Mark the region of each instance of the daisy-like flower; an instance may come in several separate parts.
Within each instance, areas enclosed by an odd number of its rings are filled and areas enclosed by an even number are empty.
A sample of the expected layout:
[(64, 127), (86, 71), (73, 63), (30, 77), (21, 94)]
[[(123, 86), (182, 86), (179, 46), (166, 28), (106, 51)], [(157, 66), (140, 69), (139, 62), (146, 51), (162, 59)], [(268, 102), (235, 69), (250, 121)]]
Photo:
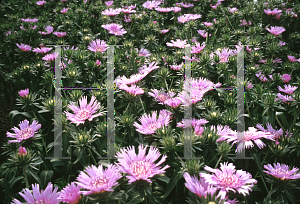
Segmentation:
[(294, 101), (296, 100), (291, 97), (292, 96), (286, 95), (282, 95), (281, 93), (277, 93), (277, 98), (275, 99), (276, 101), (281, 100), (282, 100), (282, 102), (286, 103), (286, 101)]
[(102, 25), (101, 27), (109, 31), (110, 34), (113, 34), (117, 36), (118, 35), (123, 35), (127, 33), (128, 32), (124, 30), (126, 29), (122, 29), (123, 26), (115, 23), (110, 24)]
[(39, 31), (40, 34), (45, 35), (52, 33), (54, 29), (52, 26), (48, 25), (49, 26), (45, 26), (47, 27), (45, 28), (47, 32), (47, 33)]
[(210, 121), (208, 121), (205, 119), (198, 119), (192, 118), (194, 119), (182, 119), (182, 121), (177, 123), (177, 126), (175, 127), (179, 127), (186, 128), (190, 126), (193, 126), (194, 127), (203, 125), (209, 122)]
[(66, 14), (69, 8), (65, 8), (65, 6), (60, 12), (65, 14), (65, 12)]
[(225, 162), (227, 163), (221, 164), (220, 170), (218, 169), (212, 169), (211, 167), (207, 166), (204, 167), (205, 170), (213, 173), (213, 175), (212, 175), (205, 173), (200, 173), (200, 176), (204, 178), (207, 183), (216, 187), (220, 190), (217, 196), (217, 197), (221, 196), (221, 199), (225, 199), (226, 197), (227, 192), (232, 191), (235, 193), (236, 191), (241, 194), (245, 196), (248, 194), (249, 196), (249, 191), (252, 191), (252, 187), (257, 183), (257, 180), (253, 179), (251, 174), (245, 171), (241, 170), (236, 170), (234, 165), (231, 163)]
[(139, 53), (138, 56), (148, 57), (151, 56), (151, 53), (149, 52), (150, 51), (144, 48), (141, 48), (139, 52), (137, 48), (136, 49), (137, 53)]
[(261, 81), (265, 82), (266, 81), (270, 81), (264, 76), (266, 75), (263, 75), (260, 71), (259, 73), (255, 74)]
[(284, 83), (288, 83), (291, 79), (291, 76), (288, 74), (283, 74), (282, 77), (282, 79)]
[(209, 27), (213, 25), (213, 23), (207, 22), (203, 22), (203, 24), (207, 27)]
[(105, 1), (104, 4), (105, 2), (106, 6), (110, 7), (111, 6), (113, 5), (114, 1)]
[(111, 8), (104, 10), (102, 13), (102, 15), (114, 16), (120, 14), (121, 10), (122, 9), (116, 9)]
[(154, 175), (165, 173), (165, 170), (170, 167), (167, 165), (162, 168), (159, 166), (166, 160), (167, 156), (163, 155), (161, 159), (158, 163), (155, 163), (161, 155), (159, 151), (156, 147), (151, 146), (147, 155), (146, 152), (147, 146), (139, 145), (139, 151), (136, 155), (134, 146), (129, 147), (121, 149), (120, 152), (117, 152), (118, 160), (117, 166), (118, 165), (121, 172), (129, 174), (125, 177), (129, 179), (129, 184), (130, 184), (138, 180), (143, 180), (152, 183), (151, 179)]
[(283, 11), (282, 10), (278, 10), (278, 8), (273, 9), (275, 10), (265, 9), (264, 8), (264, 12), (268, 15), (274, 15), (279, 14)]
[(173, 9), (169, 7), (169, 8), (156, 7), (155, 10), (161, 12), (165, 12), (165, 13), (173, 11)]
[(103, 112), (102, 112), (95, 114), (101, 107), (100, 102), (99, 104), (94, 96), (93, 95), (89, 104), (87, 104), (87, 97), (85, 96), (79, 100), (80, 107), (77, 107), (74, 102), (70, 102), (70, 105), (67, 106), (75, 113), (73, 114), (72, 114), (67, 111), (65, 111), (65, 113), (67, 117), (67, 119), (71, 121), (71, 123), (75, 123), (76, 125), (83, 124), (84, 124), (87, 119), (90, 121), (91, 121), (95, 118), (104, 114)]
[(91, 194), (96, 193), (96, 194), (101, 193), (108, 191), (113, 191), (112, 187), (116, 186), (119, 183), (116, 181), (122, 177), (118, 169), (115, 165), (109, 164), (107, 168), (105, 170), (101, 164), (97, 167), (93, 165), (85, 168), (85, 171), (81, 171), (77, 179), (78, 182), (74, 182), (80, 187), (89, 191), (79, 191), (80, 194), (87, 195)]
[(23, 44), (19, 45), (17, 42), (16, 44), (18, 47), (19, 48), (23, 51), (30, 51), (31, 50), (31, 46)]
[(94, 41), (90, 42), (89, 46), (88, 47), (89, 50), (96, 53), (99, 52), (103, 53), (102, 54), (107, 50), (108, 46), (104, 40), (97, 39)]
[(181, 23), (184, 23), (191, 20), (195, 20), (202, 17), (200, 14), (185, 14), (183, 15), (178, 17), (178, 21)]
[(277, 145), (279, 144), (278, 140), (282, 135), (283, 137), (283, 130), (281, 128), (278, 130), (276, 130), (272, 127), (270, 123), (268, 123), (266, 124), (267, 128), (266, 130), (261, 124), (257, 124), (256, 127), (262, 131), (266, 133), (269, 133), (275, 136), (273, 137), (276, 139), (275, 144)]
[(180, 106), (182, 102), (180, 99), (181, 98), (176, 97), (175, 98), (171, 98), (164, 101), (164, 104), (169, 106), (173, 108), (176, 108)]
[(18, 127), (14, 127), (10, 130), (12, 130), (16, 133), (12, 133), (8, 132), (6, 133), (7, 137), (13, 138), (16, 140), (11, 140), (7, 143), (19, 143), (24, 140), (26, 140), (32, 137), (34, 137), (37, 132), (41, 127), (41, 126), (38, 122), (34, 120), (31, 125), (29, 125), (29, 121), (25, 119), (26, 120), (21, 121), (19, 125), (20, 129), (16, 128)]
[(38, 21), (38, 19), (36, 18), (32, 19), (28, 18), (26, 19), (22, 18), (21, 20), (24, 22), (33, 22), (33, 23)]
[(177, 12), (181, 11), (181, 8), (179, 7), (169, 7), (171, 8), (173, 12), (177, 13)]
[(116, 85), (118, 85), (118, 86), (122, 84), (129, 85), (134, 84), (142, 80), (147, 74), (148, 73), (144, 74), (138, 74), (140, 73), (132, 75), (131, 75), (129, 79), (124, 76), (120, 77), (119, 75), (115, 80)]
[(62, 202), (71, 204), (75, 204), (79, 203), (80, 197), (80, 187), (78, 186), (73, 182), (72, 183), (67, 185), (64, 189), (60, 191), (59, 195), (58, 200)]
[(161, 110), (157, 119), (157, 111), (152, 111), (151, 115), (145, 113), (145, 114), (139, 118), (139, 121), (142, 123), (140, 124), (136, 123), (138, 122), (134, 122), (133, 127), (134, 125), (137, 129), (135, 130), (146, 135), (150, 134), (154, 134), (156, 130), (163, 127), (164, 126), (168, 126), (168, 125), (170, 121), (170, 115), (173, 113), (171, 113), (166, 110)]
[(229, 12), (232, 13), (236, 11), (237, 11), (239, 10), (235, 7), (232, 8), (228, 7)]
[(49, 54), (48, 54), (43, 57), (42, 60), (49, 61), (54, 61), (55, 59), (59, 54), (60, 53), (54, 53), (56, 52)]
[(33, 52), (42, 53), (46, 53), (52, 50), (54, 48), (48, 47), (43, 47), (41, 48), (35, 48), (34, 47)]
[(181, 70), (182, 66), (183, 68), (184, 63), (183, 62), (179, 65), (170, 65), (170, 68), (174, 70)]
[(281, 13), (276, 15), (275, 16), (274, 18), (278, 20), (279, 20), (282, 14)]
[(18, 153), (20, 156), (25, 156), (27, 153), (27, 151), (25, 147), (20, 146)]
[(152, 62), (148, 64), (148, 67), (147, 64), (142, 66), (143, 67), (140, 67), (138, 71), (139, 71), (140, 74), (148, 74), (152, 71), (159, 68), (160, 67), (156, 65), (159, 63), (155, 62)]
[(262, 171), (277, 178), (281, 180), (292, 180), (299, 179), (300, 177), (300, 173), (298, 168), (294, 167), (293, 168), (292, 170), (289, 170), (289, 166), (284, 164), (276, 163), (278, 164), (273, 163), (274, 167), (270, 164), (264, 165), (264, 168), (267, 169)]
[(160, 31), (163, 35), (164, 34), (170, 31), (169, 30), (169, 29), (164, 29)]
[[(208, 32), (205, 32), (205, 30), (197, 30), (197, 31), (203, 38), (207, 38)], [(208, 35), (211, 36), (211, 34)]]
[(164, 104), (165, 101), (169, 99), (170, 99), (175, 96), (175, 93), (171, 91), (169, 93), (165, 93), (164, 89), (162, 88), (161, 90), (153, 89), (152, 88), (150, 93), (149, 91), (148, 94), (156, 99), (157, 102), (158, 100), (159, 104)]
[[(27, 203), (34, 204), (40, 204), (44, 203), (55, 204), (59, 204), (59, 202), (58, 198), (59, 194), (57, 192), (58, 188), (56, 186), (53, 191), (53, 185), (49, 182), (45, 190), (40, 190), (39, 184), (32, 184), (32, 189), (33, 193), (32, 194), (28, 188), (23, 189), (23, 193), (21, 192), (18, 193), (24, 198)], [(15, 199), (12, 201), (16, 204), (22, 204), (19, 200)]]
[(196, 43), (196, 46), (192, 46), (191, 54), (199, 54), (205, 47), (205, 43), (203, 43), (202, 47), (200, 43)]
[(146, 1), (145, 4), (144, 2), (142, 6), (145, 8), (150, 9), (152, 10), (152, 9), (157, 7), (162, 3), (158, 1)]
[[(250, 127), (247, 129), (249, 130), (244, 133), (244, 137), (240, 138), (239, 139), (240, 135), (235, 131), (228, 135), (222, 135), (218, 141), (222, 141), (227, 140), (228, 144), (229, 142), (233, 142), (232, 144), (238, 143), (238, 145), (236, 151), (236, 152), (240, 152), (242, 151), (244, 147), (248, 149), (249, 148), (253, 148), (254, 146), (253, 142), (261, 149), (266, 145), (260, 140), (263, 138), (270, 140), (275, 141), (274, 138), (275, 136), (269, 133), (259, 131), (254, 127)], [(243, 144), (244, 142), (244, 146), (243, 148)]]
[(267, 28), (265, 29), (274, 35), (278, 36), (279, 35), (285, 31), (286, 31), (284, 27), (280, 27), (276, 26), (275, 27), (271, 26), (271, 29)]
[(52, 33), (58, 37), (62, 37), (66, 35), (66, 32), (54, 32)]
[(36, 4), (40, 6), (42, 6), (43, 5), (47, 2), (43, 0), (41, 1), (37, 1)]
[(19, 97), (23, 97), (23, 98), (28, 96), (29, 92), (29, 88), (28, 88), (24, 90), (21, 90), (17, 93), (21, 96)]
[(183, 40), (183, 41), (179, 39), (175, 40), (177, 41), (171, 40), (170, 44), (169, 42), (165, 43), (168, 45), (166, 46), (172, 47), (185, 48), (187, 41), (188, 40)]
[(138, 95), (144, 94), (144, 90), (143, 89), (139, 87), (134, 84), (130, 86), (130, 87), (125, 84), (121, 84), (120, 86), (119, 84), (119, 88), (122, 90), (124, 90), (131, 95), (135, 96)]
[(300, 62), (300, 58), (298, 59), (297, 60), (295, 56), (287, 55), (288, 58), (290, 62), (297, 62), (295, 61)]
[(208, 194), (212, 196), (211, 197), (217, 192), (218, 188), (214, 187), (214, 186), (207, 183), (203, 177), (200, 177), (200, 181), (196, 176), (191, 177), (189, 173), (185, 172), (183, 176), (186, 182), (185, 185), (191, 192), (196, 194), (197, 196), (201, 198), (203, 197), (206, 199)]
[(293, 93), (298, 87), (299, 86), (284, 85), (284, 89), (283, 89), (279, 86), (278, 85), (278, 90), (287, 94), (295, 94)]

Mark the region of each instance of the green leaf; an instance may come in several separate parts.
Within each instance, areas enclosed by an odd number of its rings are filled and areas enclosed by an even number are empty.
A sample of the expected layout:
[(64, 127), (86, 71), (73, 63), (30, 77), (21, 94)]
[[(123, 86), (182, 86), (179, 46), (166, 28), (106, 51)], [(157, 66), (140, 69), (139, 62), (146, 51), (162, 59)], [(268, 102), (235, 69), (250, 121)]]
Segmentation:
[(164, 201), (172, 191), (173, 189), (176, 185), (182, 176), (184, 174), (180, 173), (179, 174), (180, 168), (179, 168), (177, 169), (176, 169), (169, 181), (167, 186), (166, 189), (164, 196)]
[(44, 186), (42, 184), (42, 182), (38, 176), (35, 174), (37, 173), (35, 173), (29, 169), (26, 169), (26, 173), (28, 173), (38, 182), (40, 186)]
[(43, 184), (43, 188), (45, 189), (47, 185), (48, 181), (49, 182), (53, 175), (53, 171), (51, 170), (45, 170), (41, 173), (40, 178)]
[(152, 194), (149, 187), (145, 187), (147, 188), (144, 188), (145, 194), (146, 192), (147, 197), (151, 203), (156, 204), (157, 203), (152, 195)]
[(170, 179), (169, 177), (165, 176), (161, 176), (157, 178), (157, 179), (166, 183), (169, 183)]
[(0, 178), (0, 184), (3, 189), (4, 189), (4, 193), (6, 193), (12, 200), (15, 196), (15, 195), (10, 186), (7, 182), (7, 181), (2, 178), (1, 180)]

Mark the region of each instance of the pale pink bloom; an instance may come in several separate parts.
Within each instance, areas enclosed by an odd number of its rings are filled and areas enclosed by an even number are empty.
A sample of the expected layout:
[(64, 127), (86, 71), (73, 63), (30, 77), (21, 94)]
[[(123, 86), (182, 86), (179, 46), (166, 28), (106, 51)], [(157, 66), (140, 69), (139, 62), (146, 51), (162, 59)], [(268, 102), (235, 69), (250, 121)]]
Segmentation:
[(197, 58), (194, 56), (191, 58), (190, 58), (186, 56), (182, 57), (182, 59), (189, 60), (192, 62), (194, 61), (199, 62), (200, 60), (201, 59)]
[(255, 74), (261, 81), (265, 82), (266, 81), (270, 81), (264, 76), (266, 75), (261, 74), (261, 72), (260, 72), (256, 74)]
[[(267, 128), (266, 130), (261, 124), (257, 124), (256, 127), (262, 131), (266, 133), (269, 133), (275, 136), (273, 137), (276, 139), (275, 144), (277, 145), (279, 144), (278, 140), (282, 135), (283, 137), (283, 131), (281, 127), (279, 130), (275, 130), (271, 125), (272, 124), (268, 123), (266, 124)], [(276, 126), (275, 128), (277, 128)]]
[[(203, 38), (207, 38), (208, 33), (206, 32), (204, 31), (206, 30), (197, 30), (197, 31)], [(211, 36), (211, 34), (208, 35)]]
[(281, 13), (276, 15), (275, 16), (274, 18), (278, 20), (280, 19), (281, 15)]
[(164, 29), (160, 31), (162, 32), (160, 33), (164, 34), (170, 31), (168, 30), (170, 29)]
[(243, 25), (247, 26), (248, 24), (246, 20), (241, 20), (239, 21), (243, 23), (239, 25), (243, 26)]
[(187, 40), (180, 41), (182, 40), (178, 39), (176, 41), (172, 40), (171, 39), (171, 43), (167, 42), (167, 44), (166, 42), (167, 46), (172, 47), (185, 48), (187, 41)]
[(102, 15), (114, 16), (119, 14), (121, 11), (121, 9), (116, 9), (111, 8), (104, 10), (102, 13)]
[(136, 13), (136, 11), (128, 8), (129, 9), (122, 8), (120, 11), (124, 13)]
[(213, 4), (211, 4), (209, 5), (213, 8), (211, 9), (216, 9), (218, 5), (213, 6)]
[(208, 27), (212, 26), (213, 24), (214, 23), (207, 22), (203, 22), (204, 25)]
[(280, 47), (286, 45), (286, 42), (280, 41), (279, 44)]
[(124, 90), (128, 93), (134, 96), (144, 94), (144, 90), (143, 89), (139, 87), (134, 84), (130, 86), (130, 87), (125, 84), (121, 84), (120, 86), (119, 84), (119, 88), (122, 90)]
[(55, 59), (59, 54), (58, 52), (56, 55), (55, 51), (54, 53), (48, 54), (43, 57), (42, 60), (49, 61), (54, 61)]
[(177, 12), (181, 11), (181, 8), (179, 7), (171, 7), (173, 12), (177, 13)]
[(111, 24), (102, 25), (101, 27), (109, 31), (110, 34), (119, 35), (123, 35), (127, 33), (128, 32), (124, 30), (126, 29), (122, 29), (123, 26), (118, 24), (113, 23)]
[(69, 184), (59, 192), (59, 195), (58, 200), (62, 202), (71, 204), (75, 204), (79, 203), (80, 197), (80, 187), (75, 184), (75, 182), (71, 182), (73, 183)]
[(54, 29), (52, 26), (48, 25), (49, 26), (45, 26), (47, 27), (45, 28), (47, 32), (47, 33), (39, 31), (39, 33), (43, 34), (41, 35), (46, 35), (52, 33)]
[(291, 80), (291, 76), (288, 74), (283, 74), (282, 77), (282, 81), (283, 79), (284, 83), (287, 83)]
[(164, 104), (165, 101), (174, 97), (175, 95), (175, 93), (171, 91), (169, 93), (165, 93), (164, 89), (162, 88), (161, 90), (153, 89), (152, 88), (150, 93), (149, 91), (148, 94), (156, 99), (156, 101), (160, 102), (158, 103), (160, 104)]
[(250, 89), (254, 87), (252, 84), (253, 83), (250, 83), (247, 85), (247, 89)]
[(17, 42), (16, 44), (18, 47), (19, 48), (23, 51), (30, 51), (31, 49), (32, 48), (28, 45), (23, 44), (19, 45)]
[(147, 49), (143, 48), (140, 49), (140, 51), (138, 51), (137, 47), (136, 50), (139, 54), (139, 56), (147, 57), (151, 56), (151, 54)]
[(296, 57), (294, 56), (287, 55), (288, 58), (290, 62), (294, 62), (298, 61), (299, 63), (300, 58), (298, 59), (294, 58)]
[(225, 199), (226, 198), (226, 194), (230, 191), (237, 192), (244, 195), (244, 196), (249, 195), (249, 191), (252, 191), (252, 187), (257, 183), (257, 180), (253, 179), (251, 174), (245, 171), (241, 170), (236, 170), (234, 165), (231, 163), (225, 162), (227, 163), (219, 164), (221, 165), (220, 169), (222, 170), (217, 169), (213, 169), (209, 166), (205, 166), (204, 169), (209, 172), (213, 173), (213, 175), (212, 175), (205, 173), (200, 173), (200, 176), (204, 178), (207, 183), (216, 187), (220, 190), (217, 196), (217, 197), (221, 197), (221, 199)]
[(18, 154), (21, 156), (25, 156), (27, 153), (27, 151), (25, 147), (20, 146), (19, 149)]
[(278, 85), (278, 90), (287, 94), (295, 94), (293, 93), (298, 87), (299, 86), (284, 85), (284, 89), (279, 86)]
[(118, 86), (122, 84), (128, 85), (137, 83), (138, 82), (142, 80), (148, 73), (143, 74), (137, 73), (139, 74), (135, 74), (131, 75), (129, 79), (128, 79), (124, 76), (120, 77), (119, 75), (115, 80), (116, 85), (118, 85)]
[(205, 48), (205, 44), (204, 42), (202, 46), (200, 46), (200, 43), (196, 43), (196, 46), (192, 46), (191, 54), (198, 54)]
[(274, 15), (279, 14), (283, 11), (282, 10), (278, 10), (278, 8), (273, 9), (275, 10), (266, 9), (268, 10), (264, 9), (264, 12), (268, 15)]
[(69, 8), (65, 8), (65, 6), (60, 12), (65, 14), (65, 12), (66, 14)]
[(89, 50), (96, 53), (99, 52), (103, 53), (102, 54), (107, 50), (108, 46), (104, 40), (97, 39), (94, 41), (90, 42), (89, 46), (88, 47)]
[(298, 168), (294, 167), (293, 166), (292, 170), (289, 170), (289, 166), (284, 164), (276, 163), (278, 164), (273, 163), (274, 167), (270, 164), (266, 165), (264, 165), (264, 168), (267, 169), (262, 171), (272, 176), (278, 178), (276, 179), (285, 180), (295, 180), (300, 178), (300, 173)]
[(42, 53), (46, 53), (52, 50), (54, 48), (48, 47), (43, 47), (41, 48), (35, 48), (34, 47), (33, 52)]
[(273, 34), (277, 36), (284, 32), (285, 31), (286, 31), (284, 27), (280, 27), (276, 26), (275, 27), (271, 26), (271, 29), (267, 28), (265, 29), (268, 31)]
[(26, 19), (22, 18), (20, 19), (24, 22), (36, 22), (39, 20), (36, 18), (32, 19), (28, 18)]
[(62, 37), (66, 35), (66, 32), (54, 32), (52, 33), (58, 37)]
[[(217, 50), (215, 52), (219, 57), (220, 61), (217, 63), (228, 62), (229, 57), (235, 54), (234, 51), (228, 48), (223, 48), (221, 51)], [(210, 56), (211, 58), (212, 60), (215, 54), (213, 53), (212, 52)]]
[(228, 7), (229, 12), (232, 13), (236, 11), (237, 11), (239, 10), (235, 7), (232, 8)]
[(128, 19), (126, 15), (124, 15), (124, 21), (127, 22), (131, 22), (133, 20), (130, 19), (131, 15), (127, 16), (129, 17)]
[[(151, 62), (151, 63), (143, 65), (143, 66), (139, 68), (139, 73), (142, 74), (147, 74), (154, 70), (159, 68), (160, 67), (156, 65), (159, 63), (155, 62)], [(147, 66), (148, 65), (150, 66)]]
[(178, 21), (181, 23), (184, 23), (191, 20), (195, 20), (200, 18), (203, 17), (199, 14), (185, 14), (183, 15), (178, 17)]
[(207, 124), (208, 122), (210, 122), (205, 119), (197, 119), (194, 118), (190, 119), (182, 119), (182, 121), (177, 123), (177, 126), (175, 127), (187, 128), (191, 126), (195, 128), (197, 126), (201, 126)]
[(145, 4), (144, 2), (142, 6), (145, 8), (150, 9), (152, 10), (152, 9), (157, 7), (162, 3), (158, 1), (146, 1)]
[(105, 2), (106, 6), (110, 7), (110, 5), (111, 7), (114, 2), (115, 1), (105, 1), (104, 4)]
[(184, 63), (183, 62), (179, 65), (170, 65), (170, 68), (174, 70), (181, 70), (182, 66), (183, 68)]
[(37, 1), (36, 4), (40, 6), (41, 6), (47, 2), (43, 0), (41, 1)]
[(187, 8), (195, 6), (194, 5), (190, 3), (184, 2), (186, 3), (180, 2), (182, 3), (176, 3), (177, 6), (181, 5), (182, 7)]
[(172, 8), (168, 8), (156, 7), (155, 10), (161, 12), (165, 12), (165, 13), (173, 11), (173, 9)]
[(97, 58), (96, 65), (99, 66), (101, 65), (101, 60), (100, 62)]
[(180, 99), (181, 98), (176, 97), (175, 98), (171, 98), (164, 101), (164, 104), (169, 106), (173, 108), (176, 108), (180, 106), (182, 102)]
[[(277, 58), (273, 60), (273, 63), (282, 63), (281, 59), (279, 58)], [(276, 66), (276, 65), (275, 64), (275, 66)]]

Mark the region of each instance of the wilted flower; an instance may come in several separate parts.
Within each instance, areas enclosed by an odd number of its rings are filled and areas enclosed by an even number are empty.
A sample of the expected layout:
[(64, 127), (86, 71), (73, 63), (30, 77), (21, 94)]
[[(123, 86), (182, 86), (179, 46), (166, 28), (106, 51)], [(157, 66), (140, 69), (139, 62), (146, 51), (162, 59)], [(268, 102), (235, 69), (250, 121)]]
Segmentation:
[(18, 43), (15, 44), (23, 51), (30, 51), (31, 49), (32, 48), (28, 45), (23, 44), (19, 45)]
[(25, 119), (26, 120), (21, 121), (19, 125), (20, 129), (19, 129), (16, 127), (15, 127), (10, 130), (12, 130), (16, 133), (12, 133), (8, 132), (6, 133), (7, 137), (14, 138), (15, 138), (15, 140), (11, 140), (7, 143), (13, 143), (17, 142), (19, 143), (24, 140), (26, 140), (34, 136), (41, 127), (41, 126), (38, 122), (34, 120), (30, 126), (29, 125), (29, 121)]
[[(59, 194), (57, 192), (58, 188), (56, 186), (53, 191), (53, 185), (49, 182), (45, 190), (40, 190), (39, 184), (32, 184), (32, 189), (33, 193), (27, 188), (23, 189), (23, 193), (19, 192), (20, 195), (24, 198), (27, 203), (44, 203), (59, 204), (59, 202), (58, 198)], [(16, 204), (22, 204), (19, 200), (15, 199), (12, 201)]]
[(275, 27), (271, 26), (271, 29), (267, 28), (265, 29), (268, 31), (273, 34), (277, 36), (284, 32), (285, 31), (286, 31), (284, 27), (280, 27), (276, 26)]
[(257, 180), (253, 179), (252, 178), (251, 174), (245, 171), (241, 170), (236, 170), (234, 165), (231, 163), (225, 162), (227, 163), (221, 164), (220, 170), (218, 169), (212, 169), (211, 167), (207, 166), (204, 167), (205, 170), (213, 173), (213, 175), (212, 175), (205, 173), (200, 173), (200, 176), (205, 178), (205, 180), (207, 183), (216, 187), (220, 190), (217, 197), (221, 196), (221, 199), (225, 199), (227, 192), (231, 191), (240, 193), (244, 195), (245, 196), (253, 189), (251, 189), (257, 182)]
[(87, 195), (95, 193), (102, 193), (106, 191), (113, 191), (112, 187), (117, 185), (119, 183), (116, 181), (122, 177), (117, 167), (109, 163), (108, 168), (104, 170), (102, 164), (97, 167), (93, 165), (85, 168), (85, 171), (81, 171), (77, 179), (78, 182), (74, 182), (78, 185), (78, 187), (88, 190), (89, 191), (80, 191), (78, 192), (84, 195)]
[(78, 107), (73, 103), (75, 102), (69, 102), (71, 103), (67, 106), (75, 113), (73, 114), (72, 114), (67, 111), (65, 111), (65, 113), (67, 117), (67, 119), (71, 121), (71, 123), (75, 123), (76, 125), (83, 124), (84, 124), (87, 119), (90, 121), (99, 116), (103, 115), (103, 112), (102, 112), (95, 114), (101, 107), (94, 96), (93, 95), (89, 104), (87, 104), (87, 97), (85, 96), (79, 100), (80, 107)]
[(289, 166), (288, 166), (284, 164), (276, 163), (278, 164), (273, 163), (274, 167), (270, 164), (266, 165), (263, 167), (269, 171), (264, 170), (262, 171), (277, 178), (281, 180), (292, 180), (299, 179), (300, 177), (300, 173), (298, 168), (294, 167), (293, 168), (292, 170), (289, 170)]
[(89, 50), (96, 53), (99, 52), (103, 53), (102, 54), (107, 50), (108, 46), (104, 40), (96, 39), (96, 41), (94, 41), (90, 42), (90, 45), (88, 47)]
[(73, 182), (70, 184), (69, 184), (63, 189), (59, 192), (59, 196), (58, 199), (59, 201), (71, 204), (75, 204), (79, 203), (80, 197), (80, 192), (79, 194), (80, 188), (80, 187), (75, 185), (75, 183)]
[(156, 175), (164, 173), (166, 169), (170, 167), (167, 165), (160, 169), (160, 165), (166, 160), (167, 156), (163, 155), (160, 161), (156, 164), (155, 162), (161, 155), (156, 147), (151, 146), (147, 155), (146, 156), (146, 152), (147, 146), (139, 145), (139, 151), (136, 155), (134, 146), (130, 147), (121, 149), (120, 152), (117, 152), (118, 160), (119, 163), (117, 163), (121, 172), (129, 174), (125, 177), (129, 179), (129, 184), (130, 184), (138, 180), (144, 180), (150, 183), (153, 182), (149, 179)]
[(17, 93), (21, 96), (19, 97), (23, 97), (23, 98), (28, 96), (29, 92), (29, 88), (23, 90), (21, 90)]
[(115, 23), (111, 23), (111, 24), (102, 25), (101, 27), (109, 31), (110, 34), (119, 35), (123, 35), (127, 33), (128, 32), (124, 30), (126, 29), (122, 29), (123, 26)]

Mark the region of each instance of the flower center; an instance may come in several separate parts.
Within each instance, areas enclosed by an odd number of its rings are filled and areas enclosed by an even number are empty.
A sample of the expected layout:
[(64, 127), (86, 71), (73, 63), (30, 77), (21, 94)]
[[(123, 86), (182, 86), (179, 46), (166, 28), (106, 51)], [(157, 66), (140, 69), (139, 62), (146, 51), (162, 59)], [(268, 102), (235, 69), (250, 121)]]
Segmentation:
[[(91, 181), (90, 186), (94, 187), (92, 188), (97, 188), (101, 187), (105, 185), (107, 185), (108, 182), (107, 179), (99, 176), (96, 177), (92, 179), (94, 180)], [(106, 190), (102, 190), (102, 192), (104, 191)]]
[(91, 115), (91, 114), (90, 110), (86, 109), (81, 109), (83, 110), (79, 110), (78, 114), (77, 112), (77, 117), (82, 120), (84, 120), (88, 119)]
[(148, 128), (150, 130), (155, 131), (157, 128), (157, 124), (155, 123), (153, 123), (149, 125)]
[(20, 138), (24, 140), (25, 139), (30, 138), (33, 134), (33, 132), (31, 128), (26, 128), (22, 130), (21, 129)]
[(141, 161), (135, 161), (131, 163), (129, 169), (130, 167), (130, 169), (136, 177), (147, 176), (152, 172), (151, 164), (149, 162)]
[(168, 99), (169, 99), (169, 97), (163, 94), (161, 94), (157, 96), (158, 99), (162, 102), (163, 102)]
[(219, 179), (220, 182), (223, 187), (232, 187), (236, 186), (238, 182), (238, 178), (234, 175), (231, 175), (227, 173), (225, 173), (221, 175)]

